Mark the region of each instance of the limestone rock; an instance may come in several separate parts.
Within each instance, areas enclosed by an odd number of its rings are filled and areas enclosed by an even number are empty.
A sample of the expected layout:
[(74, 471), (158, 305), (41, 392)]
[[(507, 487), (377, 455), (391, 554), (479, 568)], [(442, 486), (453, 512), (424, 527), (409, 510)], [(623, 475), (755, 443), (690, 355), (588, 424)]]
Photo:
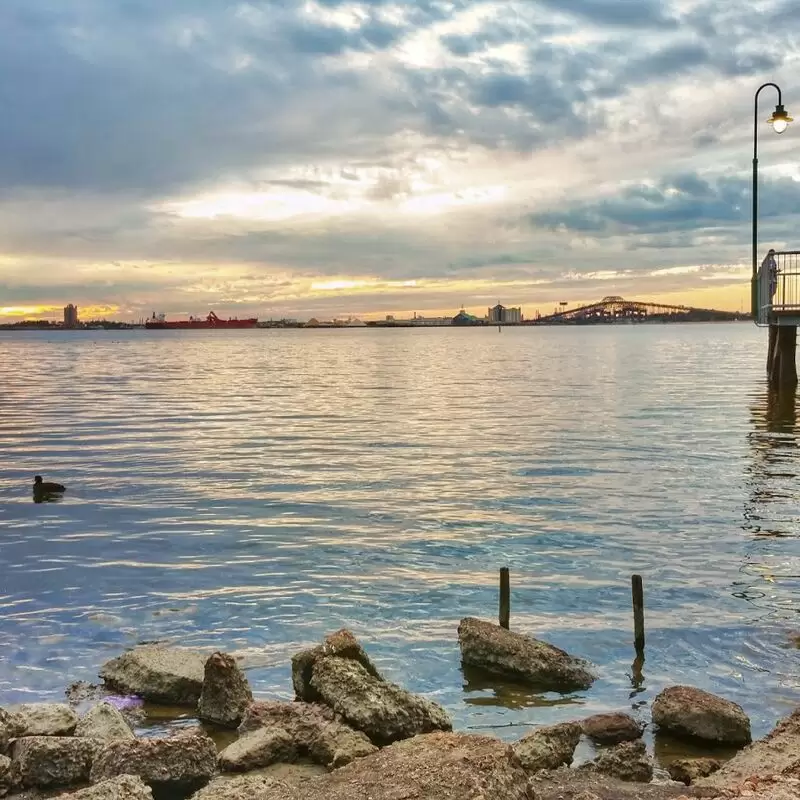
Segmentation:
[(709, 777), (696, 779), (695, 785), (699, 787), (716, 787), (721, 788), (738, 784), (753, 776), (779, 775), (792, 769), (800, 759), (800, 708), (778, 724), (774, 730), (763, 739), (757, 741), (742, 750)]
[(156, 703), (193, 706), (197, 704), (202, 690), (205, 660), (201, 654), (190, 650), (150, 645), (145, 645), (136, 648), (106, 663), (101, 669), (100, 675), (108, 686), (116, 691), (136, 695)]
[(413, 694), (394, 684), (380, 680), (371, 675), (359, 662), (337, 657), (319, 659), (314, 665), (311, 685), (321, 698), (328, 705), (352, 727), (363, 732), (376, 745), (383, 746), (399, 740), (438, 730), (452, 730), (452, 724), (445, 710), (434, 702)]
[(217, 750), (213, 741), (207, 736), (191, 733), (167, 738), (120, 740), (108, 742), (97, 755), (91, 770), (91, 781), (95, 783), (125, 774), (136, 775), (151, 787), (156, 795), (173, 792), (188, 793), (203, 787), (216, 772), (217, 762)]
[(320, 766), (301, 763), (296, 764), (274, 764), (269, 767), (248, 772), (243, 774), (225, 773), (215, 777), (204, 787), (192, 796), (192, 800), (252, 800), (261, 798), (267, 787), (272, 786), (278, 781), (291, 786), (301, 786), (327, 772)]
[(8, 793), (11, 788), (11, 767), (12, 763), (11, 759), (6, 756), (0, 755), (0, 797), (4, 797)]
[(609, 745), (639, 739), (643, 734), (643, 726), (627, 713), (608, 713), (595, 715), (582, 720), (581, 724), (584, 734), (597, 743)]
[(570, 691), (589, 688), (595, 679), (584, 662), (553, 646), (537, 639), (506, 630), (497, 625), (473, 618), (465, 618), (460, 623), (458, 632), (463, 664), (506, 678), (525, 682), (545, 689), (557, 691)]
[(653, 705), (652, 716), (659, 729), (675, 736), (701, 739), (706, 741), (733, 744), (745, 744), (751, 741), (750, 721), (740, 706), (732, 702), (699, 689), (685, 686), (674, 686), (666, 689), (659, 694)]
[(668, 771), (671, 778), (676, 781), (689, 785), (693, 784), (697, 779), (707, 777), (720, 769), (721, 763), (719, 760), (710, 758), (687, 758), (674, 760), (668, 767)]
[(348, 629), (342, 629), (325, 637), (323, 644), (300, 652), (292, 657), (292, 676), (293, 684), (297, 698), (309, 702), (319, 701), (319, 696), (311, 684), (311, 680), (314, 666), (319, 659), (331, 656), (357, 661), (370, 675), (378, 680), (383, 679), (353, 634)]
[(63, 787), (86, 782), (89, 778), (92, 763), (98, 748), (98, 743), (92, 739), (51, 736), (34, 736), (17, 739), (13, 746), (11, 773), (14, 786), (22, 788), (42, 788)]
[(253, 701), (252, 691), (244, 674), (233, 657), (225, 653), (217, 652), (210, 656), (204, 666), (204, 677), (198, 710), (199, 716), (202, 720), (230, 727), (238, 727), (246, 709)]
[(102, 702), (90, 709), (79, 721), (75, 730), (75, 735), (79, 737), (86, 737), (104, 740), (121, 739), (134, 739), (135, 735), (120, 711), (108, 703)]
[(592, 763), (591, 768), (599, 772), (626, 782), (634, 782), (649, 783), (653, 776), (653, 767), (652, 762), (646, 752), (646, 746), (642, 740), (622, 743), (600, 753)]
[(23, 729), (23, 725), (21, 719), (16, 713), (10, 712), (0, 707), (0, 755), (7, 752), (10, 742), (14, 739), (22, 735)]
[(246, 735), (230, 745), (221, 752), (218, 757), (218, 763), (221, 770), (233, 772), (243, 772), (270, 765), (277, 762), (290, 762), (296, 760), (298, 756), (298, 750), (292, 737), (284, 730), (280, 728), (263, 728)]
[(575, 722), (569, 722), (540, 728), (515, 743), (513, 748), (523, 767), (529, 772), (536, 772), (540, 770), (552, 770), (564, 765), (570, 765), (582, 734), (581, 725)]
[(115, 778), (110, 779), (73, 793), (60, 795), (59, 800), (153, 800), (152, 791), (139, 777), (131, 775), (122, 775)]
[(262, 728), (281, 728), (289, 734), (294, 742), (300, 757), (308, 756), (315, 762), (331, 768), (337, 768), (376, 751), (375, 747), (364, 734), (336, 720), (335, 715), (329, 707), (320, 704), (261, 701), (249, 705), (239, 731), (241, 735)]
[(22, 729), (19, 736), (31, 737), (42, 736), (71, 736), (76, 727), (78, 720), (77, 714), (66, 704), (46, 703), (32, 703), (17, 706), (13, 711), (20, 721)]

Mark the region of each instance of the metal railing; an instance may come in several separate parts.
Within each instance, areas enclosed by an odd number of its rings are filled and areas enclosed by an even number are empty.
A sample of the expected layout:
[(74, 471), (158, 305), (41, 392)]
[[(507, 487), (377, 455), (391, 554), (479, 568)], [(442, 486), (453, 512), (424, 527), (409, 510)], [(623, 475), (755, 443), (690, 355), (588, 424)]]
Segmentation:
[[(759, 268), (757, 278), (757, 312), (756, 325), (781, 324), (781, 317), (800, 317), (800, 251), (774, 251), (774, 256), (777, 267), (776, 271), (766, 268), (764, 261)], [(797, 322), (791, 323), (787, 319), (785, 324), (797, 324)]]

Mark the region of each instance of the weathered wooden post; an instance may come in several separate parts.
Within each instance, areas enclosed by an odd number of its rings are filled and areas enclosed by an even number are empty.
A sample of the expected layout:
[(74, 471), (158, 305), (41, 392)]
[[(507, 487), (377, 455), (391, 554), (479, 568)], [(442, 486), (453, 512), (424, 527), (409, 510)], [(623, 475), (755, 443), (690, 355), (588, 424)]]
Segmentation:
[(500, 571), (500, 587), (499, 610), (499, 625), (505, 629), (509, 629), (510, 617), (510, 579), (509, 568), (503, 567)]
[(796, 361), (797, 327), (789, 325), (778, 325), (773, 335), (772, 326), (770, 328), (770, 355), (768, 359), (768, 374), (770, 387), (777, 390), (793, 390), (798, 384)]
[(644, 617), (644, 605), (643, 582), (641, 576), (634, 574), (631, 579), (634, 622), (634, 641), (637, 657), (644, 657), (645, 640)]

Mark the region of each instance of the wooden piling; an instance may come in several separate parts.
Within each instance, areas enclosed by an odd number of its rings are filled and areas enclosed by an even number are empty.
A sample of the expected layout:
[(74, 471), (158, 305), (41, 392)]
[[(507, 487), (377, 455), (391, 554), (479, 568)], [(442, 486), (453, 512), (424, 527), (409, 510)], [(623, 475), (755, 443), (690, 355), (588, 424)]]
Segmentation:
[(770, 329), (770, 356), (768, 356), (769, 382), (771, 388), (777, 390), (793, 390), (797, 385), (798, 381), (796, 363), (797, 326), (782, 325), (777, 327), (774, 333)]
[(499, 608), (499, 625), (505, 629), (509, 629), (510, 617), (510, 579), (509, 568), (504, 567), (500, 569), (500, 585)]
[(772, 376), (772, 368), (775, 352), (775, 348), (779, 325), (769, 325), (769, 332), (767, 362), (767, 375)]
[(637, 657), (644, 658), (645, 639), (644, 616), (644, 605), (643, 582), (641, 576), (634, 574), (631, 579), (634, 622), (634, 641)]

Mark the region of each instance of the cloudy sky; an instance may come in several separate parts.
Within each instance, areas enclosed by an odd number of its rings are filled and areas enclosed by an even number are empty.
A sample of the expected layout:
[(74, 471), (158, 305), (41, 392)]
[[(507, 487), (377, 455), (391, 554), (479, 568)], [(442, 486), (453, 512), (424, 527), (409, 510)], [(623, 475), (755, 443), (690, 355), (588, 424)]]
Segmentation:
[[(478, 312), (497, 301), (547, 313), (560, 299), (573, 303), (613, 294), (736, 309), (748, 303), (753, 93), (764, 80), (782, 84), (786, 108), (800, 117), (800, 17), (795, 0), (318, 0), (1, 0), (0, 25), (0, 317), (52, 313), (70, 301), (87, 313), (134, 319), (152, 312), (258, 314), (261, 318), (455, 312), (461, 305)], [(761, 123), (762, 247), (800, 248), (800, 123), (779, 137)], [(777, 100), (773, 91), (763, 91), (759, 118), (765, 121)]]

